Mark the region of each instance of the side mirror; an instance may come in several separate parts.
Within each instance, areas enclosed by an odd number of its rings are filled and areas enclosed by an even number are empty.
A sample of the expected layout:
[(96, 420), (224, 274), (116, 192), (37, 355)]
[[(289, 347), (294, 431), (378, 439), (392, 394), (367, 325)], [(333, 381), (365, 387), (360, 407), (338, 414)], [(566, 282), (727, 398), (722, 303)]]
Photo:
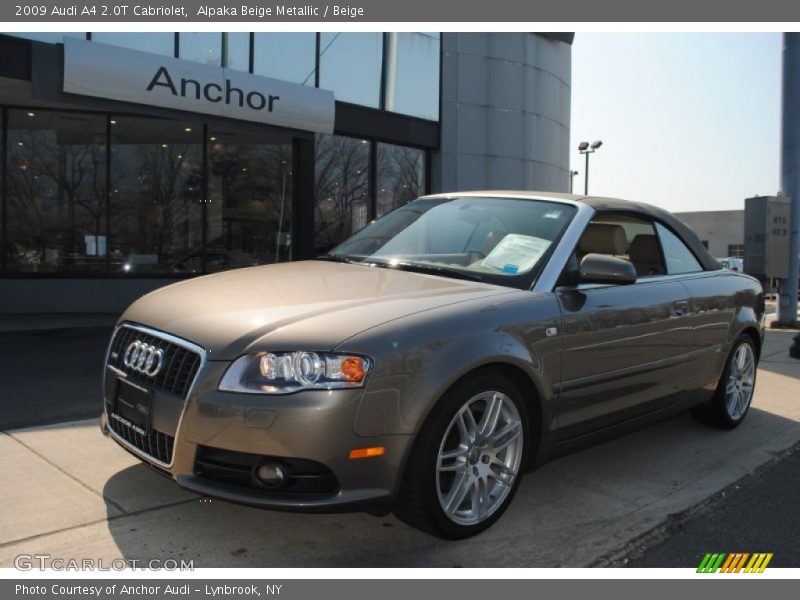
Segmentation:
[(590, 253), (583, 257), (580, 266), (580, 281), (586, 283), (630, 284), (635, 283), (637, 276), (635, 267), (630, 261), (608, 255)]

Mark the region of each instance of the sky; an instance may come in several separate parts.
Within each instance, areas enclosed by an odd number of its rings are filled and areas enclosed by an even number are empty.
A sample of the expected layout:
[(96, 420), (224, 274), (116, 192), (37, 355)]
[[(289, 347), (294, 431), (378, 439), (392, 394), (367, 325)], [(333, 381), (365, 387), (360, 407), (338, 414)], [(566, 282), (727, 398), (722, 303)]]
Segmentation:
[(584, 158), (576, 150), (580, 141), (602, 140), (603, 146), (590, 156), (589, 193), (651, 203), (671, 211), (742, 209), (746, 196), (775, 194), (779, 188), (781, 52), (782, 42), (780, 33), (576, 33), (572, 51), (572, 103), (570, 157), (572, 169), (580, 172), (574, 179), (576, 192), (584, 190)]

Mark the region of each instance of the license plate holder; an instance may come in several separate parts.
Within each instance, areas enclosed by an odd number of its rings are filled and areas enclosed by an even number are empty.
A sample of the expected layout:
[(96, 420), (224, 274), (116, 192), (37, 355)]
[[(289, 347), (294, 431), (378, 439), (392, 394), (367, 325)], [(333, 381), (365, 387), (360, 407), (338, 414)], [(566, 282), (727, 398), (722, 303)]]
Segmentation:
[(139, 433), (146, 436), (150, 434), (152, 418), (153, 402), (153, 393), (138, 386), (129, 383), (118, 378), (113, 407), (113, 412), (126, 421)]

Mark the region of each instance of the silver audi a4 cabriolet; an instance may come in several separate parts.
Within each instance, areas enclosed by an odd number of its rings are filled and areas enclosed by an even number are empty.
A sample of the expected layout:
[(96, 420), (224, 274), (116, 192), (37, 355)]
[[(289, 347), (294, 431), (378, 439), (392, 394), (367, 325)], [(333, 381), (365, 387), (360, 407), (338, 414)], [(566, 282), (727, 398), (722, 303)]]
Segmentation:
[(464, 538), (488, 528), (509, 505), (525, 472), (558, 455), (689, 409), (701, 422), (732, 429), (745, 419), (753, 393), (765, 318), (763, 291), (756, 279), (721, 268), (685, 224), (659, 208), (613, 199), (527, 192), (475, 192), (423, 197), (381, 217), (317, 260), (244, 268), (179, 282), (142, 297), (122, 315), (111, 340), (105, 361), (103, 429), (114, 441), (185, 488), (204, 495), (271, 509), (315, 511), (362, 510), (380, 514), (392, 511), (409, 524), (444, 538)]

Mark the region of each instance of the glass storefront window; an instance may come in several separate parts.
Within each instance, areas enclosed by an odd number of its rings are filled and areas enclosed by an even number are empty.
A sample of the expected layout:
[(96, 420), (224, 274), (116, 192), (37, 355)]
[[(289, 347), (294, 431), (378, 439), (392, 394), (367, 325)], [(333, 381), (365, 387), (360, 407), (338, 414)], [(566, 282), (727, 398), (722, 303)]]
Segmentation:
[(392, 33), (388, 34), (386, 70), (386, 110), (422, 118), (438, 121), (439, 117), (440, 41), (438, 33), (412, 33)]
[(91, 272), (105, 269), (107, 247), (105, 185), (105, 137), (106, 121), (105, 116), (32, 110), (8, 110), (8, 190), (7, 199), (8, 221), (7, 259), (9, 271), (40, 272)]
[(249, 72), (250, 52), (250, 34), (243, 32), (231, 32), (223, 34), (223, 42), (224, 50), (223, 54), (224, 60), (224, 67), (244, 72)]
[(72, 37), (80, 39), (86, 39), (86, 32), (3, 32), (3, 35), (5, 35), (43, 42), (48, 43), (63, 43), (63, 37)]
[(223, 34), (214, 32), (181, 32), (179, 35), (179, 58), (212, 66), (221, 66), (222, 62), (222, 50)]
[(323, 253), (369, 223), (369, 144), (367, 140), (331, 135), (317, 135), (315, 147), (315, 245), (317, 253)]
[(171, 32), (161, 32), (147, 33), (139, 32), (135, 33), (111, 32), (92, 32), (92, 41), (108, 44), (125, 48), (167, 56), (175, 57), (175, 34)]
[(375, 108), (380, 106), (380, 87), (382, 64), (383, 33), (341, 33), (328, 32), (321, 33), (320, 54), (320, 87), (334, 91), (336, 100), (348, 102)]
[(379, 143), (377, 149), (377, 183), (376, 218), (411, 201), (424, 194), (425, 185), (424, 160), (424, 151), (419, 149)]
[(254, 73), (288, 82), (313, 86), (315, 85), (315, 77), (316, 33), (254, 33)]
[(209, 184), (207, 260), (209, 272), (232, 268), (287, 261), (291, 259), (292, 155), (291, 137), (282, 137), (232, 128), (209, 130)]
[(127, 273), (200, 273), (202, 264), (202, 123), (133, 117), (112, 117), (111, 124), (111, 210), (112, 222), (109, 248), (112, 271)]

